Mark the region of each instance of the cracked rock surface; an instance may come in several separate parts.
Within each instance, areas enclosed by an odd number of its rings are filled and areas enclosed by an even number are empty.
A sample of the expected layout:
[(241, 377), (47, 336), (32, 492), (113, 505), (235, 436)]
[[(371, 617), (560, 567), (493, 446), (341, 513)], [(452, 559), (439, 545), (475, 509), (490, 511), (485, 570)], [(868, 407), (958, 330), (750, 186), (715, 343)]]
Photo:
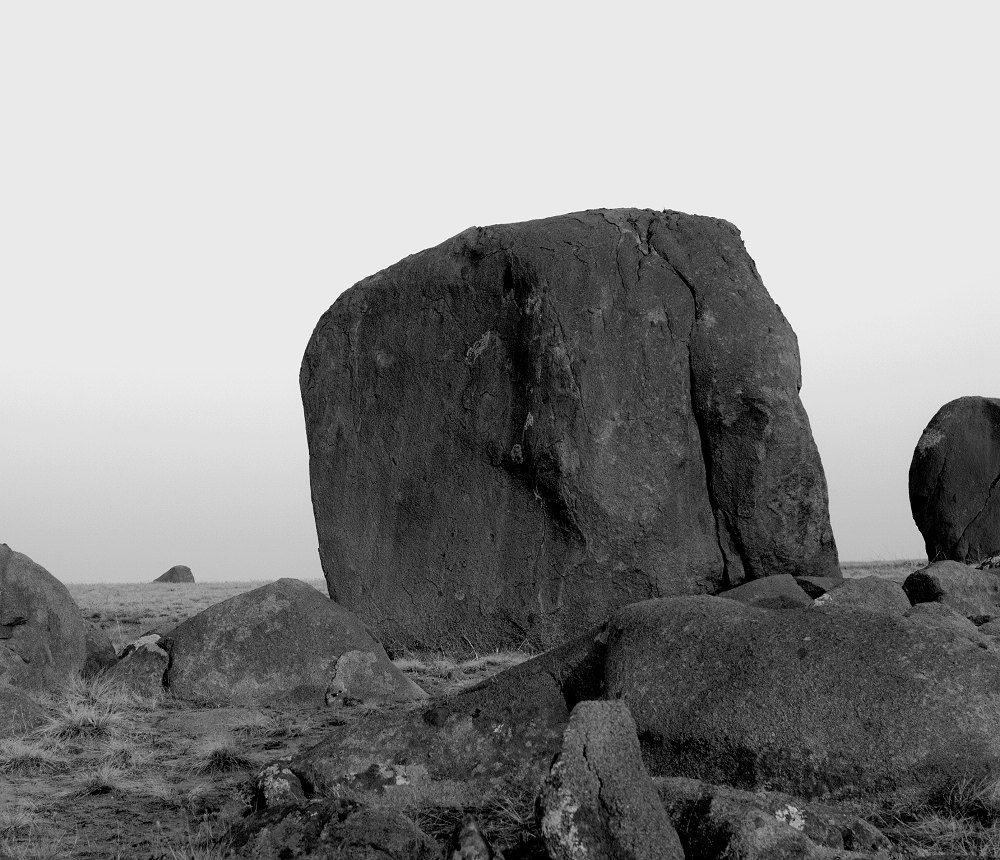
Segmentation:
[(928, 560), (951, 560), (973, 564), (1000, 551), (1000, 403), (1000, 399), (975, 396), (967, 396), (948, 402), (936, 413), (921, 435), (914, 452), (909, 472), (909, 495), (913, 518), (924, 539)]
[(624, 209), (589, 211), (524, 223), (472, 229), (377, 273), (344, 292), (319, 322), (306, 349), (300, 373), (320, 555), (331, 595), (370, 623), (387, 646), (495, 647), (554, 644), (600, 622), (619, 606), (647, 598), (716, 591), (770, 574), (837, 575), (837, 554), (829, 522), (825, 478), (800, 398), (800, 367), (795, 333), (769, 296), (735, 226), (721, 220), (669, 211)]
[(539, 800), (541, 829), (552, 860), (585, 860), (589, 858), (619, 858), (625, 860), (683, 860), (685, 855), (678, 836), (643, 763), (634, 723), (625, 703), (585, 701), (575, 707), (564, 735), (561, 751), (545, 781)]

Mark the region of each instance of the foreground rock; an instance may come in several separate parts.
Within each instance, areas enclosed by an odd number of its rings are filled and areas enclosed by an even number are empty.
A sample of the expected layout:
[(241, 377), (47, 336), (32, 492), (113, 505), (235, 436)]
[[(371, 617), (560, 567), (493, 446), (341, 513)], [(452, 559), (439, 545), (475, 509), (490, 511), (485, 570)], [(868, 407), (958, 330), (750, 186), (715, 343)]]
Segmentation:
[(46, 720), (46, 712), (24, 691), (0, 683), (0, 739), (22, 735), (43, 724)]
[[(354, 615), (304, 582), (292, 579), (283, 579), (217, 603), (174, 628), (170, 634), (170, 662), (166, 681), (172, 693), (181, 698), (222, 704), (255, 702), (288, 698), (321, 704), (338, 672), (338, 663), (343, 655), (357, 651), (375, 655), (376, 660), (366, 663), (368, 674), (355, 672), (354, 676), (367, 682), (374, 673), (379, 689), (379, 700), (409, 701), (425, 697), (423, 691), (392, 665), (382, 647)], [(345, 684), (340, 692), (352, 693)]]
[(967, 617), (985, 620), (994, 615), (1000, 615), (1000, 574), (991, 570), (982, 570), (954, 561), (943, 561), (933, 563), (911, 574), (903, 583), (903, 589), (912, 604), (933, 602), (945, 604)]
[(945, 404), (934, 416), (923, 432), (914, 452), (909, 472), (909, 495), (913, 518), (924, 539), (928, 559), (974, 563), (1000, 552), (1000, 492), (995, 491), (1000, 475), (1000, 399), (980, 397), (962, 397)]
[(300, 376), (310, 455), (310, 474), (320, 553), (331, 596), (362, 616), (387, 643), (486, 647), (558, 642), (606, 618), (616, 607), (649, 597), (708, 592), (771, 574), (839, 575), (823, 472), (799, 396), (800, 372), (796, 335), (769, 296), (734, 226), (724, 221), (674, 212), (626, 209), (590, 211), (532, 222), (472, 229), (372, 276), (345, 292), (319, 322), (305, 353)]
[(123, 653), (122, 657), (110, 671), (110, 676), (131, 689), (145, 695), (154, 695), (163, 691), (166, 685), (166, 676), (170, 661), (169, 652), (162, 646), (170, 644), (155, 634), (142, 637), (128, 646)]
[(1000, 651), (994, 641), (975, 630), (919, 612), (906, 617), (833, 606), (781, 611), (764, 610), (716, 597), (690, 597), (642, 602), (621, 610), (611, 622), (605, 661), (606, 696), (626, 700), (637, 725), (647, 765), (654, 774), (686, 776), (747, 789), (768, 787), (809, 798), (831, 792), (847, 794), (897, 790), (923, 796), (980, 776), (1000, 764)]
[(238, 828), (234, 840), (238, 857), (254, 860), (277, 860), (281, 858), (300, 858), (311, 860), (339, 857), (351, 860), (441, 860), (440, 846), (400, 813), (385, 809), (374, 809), (346, 799), (332, 799), (293, 806), (282, 806), (255, 814)]
[(46, 570), (23, 554), (12, 551), (6, 544), (0, 544), (0, 683), (30, 689), (57, 688), (63, 685), (71, 675), (82, 670), (87, 658), (87, 632), (82, 614), (66, 588)]
[(830, 589), (816, 599), (817, 604), (822, 605), (849, 608), (865, 612), (878, 612), (902, 615), (910, 610), (911, 602), (903, 588), (897, 582), (873, 576), (854, 579), (846, 579), (835, 588)]
[(686, 778), (662, 777), (655, 780), (659, 795), (675, 828), (682, 834), (685, 856), (691, 858), (737, 860), (817, 860), (821, 858), (870, 857), (891, 847), (889, 840), (875, 827), (863, 819), (830, 806), (806, 802), (792, 796), (770, 791), (748, 792)]
[(178, 565), (173, 567), (155, 579), (154, 582), (159, 583), (194, 583), (195, 581), (192, 571), (189, 567), (182, 565)]
[(542, 831), (551, 858), (558, 860), (611, 857), (635, 860), (684, 860), (684, 850), (642, 761), (635, 725), (626, 706), (619, 702), (583, 702), (576, 706), (564, 735), (561, 750), (549, 773), (539, 798)]
[(268, 790), (276, 797), (294, 795), (304, 782), (318, 794), (365, 798), (373, 794), (386, 801), (418, 802), (462, 808), (481, 806), (510, 796), (535, 795), (558, 750), (571, 708), (580, 701), (599, 697), (604, 644), (602, 631), (593, 631), (460, 693), (332, 729), (321, 743), (295, 756), (287, 767), (292, 776), (270, 777)]
[(761, 608), (776, 609), (799, 608), (810, 605), (813, 600), (794, 577), (784, 574), (751, 581), (735, 588), (723, 592), (719, 596)]
[(86, 655), (84, 664), (81, 671), (84, 676), (92, 676), (116, 666), (118, 658), (114, 647), (108, 635), (100, 628), (89, 621), (85, 621), (86, 647)]

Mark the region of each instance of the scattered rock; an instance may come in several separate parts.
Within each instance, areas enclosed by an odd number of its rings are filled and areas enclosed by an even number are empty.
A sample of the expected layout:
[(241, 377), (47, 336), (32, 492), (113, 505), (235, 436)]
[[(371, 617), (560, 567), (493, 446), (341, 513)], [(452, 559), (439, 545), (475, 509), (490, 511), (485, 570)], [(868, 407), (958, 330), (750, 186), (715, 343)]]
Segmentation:
[(254, 781), (255, 793), (251, 805), (255, 811), (282, 806), (302, 804), (306, 802), (306, 795), (300, 779), (295, 775), (285, 763), (275, 762), (262, 769)]
[(798, 583), (797, 578), (784, 574), (751, 581), (735, 588), (720, 593), (720, 597), (738, 601), (749, 605), (772, 609), (784, 609), (808, 606), (813, 601)]
[(292, 806), (280, 806), (252, 815), (235, 831), (234, 844), (238, 857), (254, 860), (276, 860), (280, 858), (301, 858), (305, 860), (322, 860), (339, 856), (353, 860), (440, 860), (441, 852), (437, 843), (401, 814), (384, 808), (371, 808), (347, 799), (331, 799)]
[(604, 620), (616, 607), (650, 597), (709, 592), (772, 574), (838, 575), (839, 569), (828, 514), (826, 482), (798, 391), (801, 379), (796, 336), (764, 287), (735, 227), (722, 220), (673, 212), (623, 209), (590, 211), (519, 224), (470, 229), (437, 247), (414, 255), (346, 290), (319, 322), (306, 350), (300, 376), (310, 456), (310, 475), (320, 554), (331, 595), (365, 619), (388, 644), (493, 648), (558, 642)]
[(27, 689), (57, 688), (62, 686), (72, 674), (82, 670), (87, 656), (87, 632), (82, 614), (65, 586), (42, 567), (23, 554), (13, 551), (5, 544), (0, 544), (0, 683)]
[(552, 860), (578, 860), (582, 858), (625, 858), (629, 860), (684, 860), (684, 853), (679, 839), (643, 763), (634, 723), (625, 704), (618, 702), (582, 702), (575, 707), (564, 735), (561, 750), (546, 779), (539, 798), (541, 829)]
[(46, 714), (43, 708), (24, 691), (0, 683), (0, 738), (12, 737), (22, 735), (43, 724), (46, 720)]
[(833, 589), (843, 584), (845, 580), (843, 577), (829, 576), (820, 577), (804, 576), (795, 576), (795, 581), (809, 597), (814, 599)]
[(1000, 477), (1000, 399), (980, 397), (961, 397), (946, 404), (936, 413), (921, 435), (913, 455), (909, 472), (909, 496), (913, 518), (924, 539), (928, 560), (942, 559), (970, 563), (1000, 553), (1000, 493), (994, 492)]
[(115, 666), (119, 658), (109, 637), (101, 628), (89, 622), (85, 622), (86, 646), (86, 658), (81, 671), (83, 675), (88, 677)]
[(891, 843), (878, 829), (863, 819), (829, 806), (809, 802), (777, 792), (749, 792), (680, 777), (661, 777), (654, 780), (661, 799), (677, 832), (681, 834), (686, 856), (693, 858), (725, 858), (729, 860), (818, 860), (822, 858), (870, 857), (872, 852), (886, 851)]
[[(424, 692), (391, 664), (385, 652), (357, 617), (304, 582), (285, 578), (213, 605), (174, 628), (171, 633), (172, 647), (167, 682), (172, 693), (180, 698), (229, 704), (285, 699), (322, 704), (341, 657), (352, 650), (373, 653), (384, 673), (380, 682), (385, 690), (393, 678), (396, 699), (423, 699)], [(369, 676), (374, 679), (376, 673), (369, 667)]]
[(195, 583), (193, 573), (189, 567), (182, 565), (176, 565), (155, 579), (153, 582), (158, 583)]
[(375, 703), (410, 701), (426, 697), (426, 693), (415, 684), (400, 673), (398, 669), (380, 654), (369, 650), (351, 650), (339, 657), (335, 665), (335, 675), (326, 693), (326, 704), (331, 705), (342, 705), (362, 702)]
[(746, 789), (768, 787), (811, 799), (829, 792), (868, 793), (898, 788), (923, 795), (965, 778), (975, 778), (1000, 762), (1000, 738), (994, 729), (1000, 719), (1000, 650), (990, 638), (975, 631), (960, 632), (918, 615), (903, 617), (834, 606), (780, 611), (765, 610), (716, 597), (686, 597), (642, 602), (618, 611), (610, 626), (605, 665), (606, 697), (626, 700), (636, 721), (647, 765), (654, 774), (686, 776)]
[(942, 561), (932, 563), (908, 576), (903, 584), (903, 589), (912, 604), (939, 602), (950, 606), (967, 617), (1000, 614), (1000, 573), (979, 569), (954, 561)]
[(899, 583), (874, 576), (843, 580), (840, 585), (827, 591), (815, 600), (817, 605), (833, 605), (853, 608), (860, 611), (879, 612), (902, 615), (910, 610), (911, 602)]
[(110, 676), (138, 692), (149, 695), (162, 692), (165, 686), (165, 679), (170, 660), (169, 653), (163, 646), (167, 642), (154, 635), (141, 638), (127, 647), (122, 657), (109, 672)]

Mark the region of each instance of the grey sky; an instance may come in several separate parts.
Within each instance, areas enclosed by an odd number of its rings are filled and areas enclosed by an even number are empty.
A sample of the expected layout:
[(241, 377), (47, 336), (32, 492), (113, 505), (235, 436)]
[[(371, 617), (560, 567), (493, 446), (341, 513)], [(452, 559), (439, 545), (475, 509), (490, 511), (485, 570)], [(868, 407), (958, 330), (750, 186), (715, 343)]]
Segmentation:
[(175, 564), (189, 564), (199, 580), (319, 576), (297, 376), (302, 351), (319, 316), (351, 283), (470, 226), (522, 220), (600, 206), (646, 206), (719, 216), (737, 224), (767, 286), (798, 334), (803, 364), (803, 395), (827, 474), (834, 529), (843, 559), (918, 557), (923, 547), (908, 509), (906, 473), (916, 439), (939, 405), (962, 394), (997, 395), (1000, 294), (996, 31), (983, 3), (951, 4), (946, 18), (903, 3), (787, 4), (608, 6), (599, 15), (578, 4), (418, 5), (295, 3), (3, 3), (0, 15), (0, 538), (67, 581), (149, 580)]

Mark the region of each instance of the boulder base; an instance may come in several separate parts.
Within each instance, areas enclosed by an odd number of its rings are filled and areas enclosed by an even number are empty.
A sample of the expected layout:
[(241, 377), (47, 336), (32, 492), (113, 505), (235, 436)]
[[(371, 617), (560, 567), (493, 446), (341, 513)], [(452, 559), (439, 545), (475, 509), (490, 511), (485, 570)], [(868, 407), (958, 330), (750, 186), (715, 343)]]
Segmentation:
[(374, 275), (345, 291), (319, 322), (306, 349), (300, 374), (320, 556), (331, 595), (370, 624), (389, 646), (504, 647), (551, 645), (604, 620), (618, 606), (652, 597), (709, 592), (772, 574), (838, 575), (836, 550), (829, 522), (825, 478), (801, 401), (799, 359), (795, 334), (767, 292), (735, 226), (721, 220), (667, 211), (624, 209), (590, 211), (518, 224), (474, 228)]

